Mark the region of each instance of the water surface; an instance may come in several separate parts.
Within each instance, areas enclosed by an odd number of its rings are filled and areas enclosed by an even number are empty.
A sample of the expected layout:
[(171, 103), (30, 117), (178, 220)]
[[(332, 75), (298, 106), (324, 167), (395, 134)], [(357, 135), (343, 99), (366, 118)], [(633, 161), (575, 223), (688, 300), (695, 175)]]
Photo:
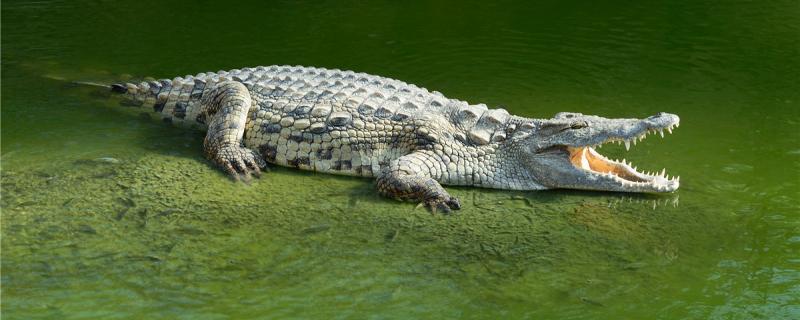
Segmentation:
[[(2, 312), (6, 319), (183, 318), (190, 319), (283, 318), (599, 318), (800, 319), (800, 6), (794, 1), (669, 1), (584, 3), (580, 1), (492, 2), (288, 2), (224, 4), (220, 2), (4, 1), (2, 19)], [(665, 139), (651, 137), (627, 152), (616, 144), (600, 150), (609, 157), (627, 159), (650, 171), (663, 169), (682, 178), (680, 191), (664, 196), (572, 191), (520, 192), (465, 188), (447, 188), (465, 204), (457, 215), (437, 216), (376, 195), (373, 181), (276, 168), (250, 185), (233, 183), (202, 158), (202, 132), (181, 130), (125, 110), (85, 89), (68, 86), (57, 78), (106, 82), (130, 76), (165, 77), (275, 63), (349, 69), (401, 79), (464, 100), (502, 106), (521, 116), (546, 117), (565, 110), (612, 117), (644, 117), (664, 110), (682, 116), (681, 127)]]

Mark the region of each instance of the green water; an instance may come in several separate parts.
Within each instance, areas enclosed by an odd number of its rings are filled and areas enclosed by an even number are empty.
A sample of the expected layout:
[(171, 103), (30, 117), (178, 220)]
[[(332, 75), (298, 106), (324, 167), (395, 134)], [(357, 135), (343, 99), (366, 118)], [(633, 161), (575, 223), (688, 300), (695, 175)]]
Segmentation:
[[(616, 1), (456, 2), (383, 2), (341, 1), (252, 3), (131, 1), (3, 1), (2, 10), (2, 312), (3, 319), (71, 319), (132, 318), (153, 319), (326, 318), (737, 319), (800, 319), (800, 5), (795, 1)], [(646, 170), (661, 170), (683, 177), (681, 190), (668, 196), (567, 191), (521, 192), (448, 187), (465, 207), (454, 216), (438, 216), (377, 196), (373, 181), (276, 168), (250, 185), (233, 183), (201, 157), (202, 132), (183, 131), (120, 109), (108, 101), (43, 75), (107, 82), (124, 75), (163, 77), (269, 64), (296, 64), (356, 70), (400, 79), (468, 101), (503, 105), (514, 114), (545, 118), (563, 110), (614, 117), (644, 117), (663, 110), (681, 115), (681, 127), (665, 139), (651, 137), (628, 152), (616, 145), (600, 149), (606, 156), (627, 158)]]

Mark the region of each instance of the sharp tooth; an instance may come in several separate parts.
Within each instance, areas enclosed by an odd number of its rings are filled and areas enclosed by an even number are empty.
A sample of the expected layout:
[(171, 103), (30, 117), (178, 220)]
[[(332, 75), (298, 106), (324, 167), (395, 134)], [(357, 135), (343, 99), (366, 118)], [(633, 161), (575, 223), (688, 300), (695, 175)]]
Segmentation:
[(630, 148), (630, 142), (629, 140), (625, 140), (624, 142), (626, 150), (629, 150)]
[(634, 146), (635, 145), (637, 144), (637, 138), (633, 138), (632, 141)]
[(665, 176), (665, 167), (660, 174), (662, 177)]
[(671, 127), (667, 127), (667, 131), (671, 134), (672, 134), (672, 127), (670, 126)]
[(675, 127), (679, 127), (680, 122), (679, 124), (679, 122), (675, 124)]
[(581, 166), (583, 169), (590, 170), (590, 166), (586, 155), (587, 150), (588, 149), (584, 148), (581, 155)]
[(659, 132), (661, 137), (664, 138), (664, 136), (663, 129), (660, 129)]

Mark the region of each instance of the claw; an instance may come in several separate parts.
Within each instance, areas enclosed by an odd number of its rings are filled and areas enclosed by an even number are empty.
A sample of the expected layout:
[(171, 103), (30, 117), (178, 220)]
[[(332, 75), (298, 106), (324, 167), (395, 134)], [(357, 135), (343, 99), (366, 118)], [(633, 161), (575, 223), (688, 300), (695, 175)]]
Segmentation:
[(245, 148), (239, 147), (223, 147), (215, 161), (222, 169), (236, 181), (242, 181), (249, 184), (252, 180), (252, 176), (260, 177), (262, 172), (261, 167), (266, 168), (266, 162), (257, 153)]
[(449, 206), (449, 208), (456, 210), (460, 210), (461, 208), (460, 202), (458, 199), (458, 198), (453, 197), (445, 203)]
[(234, 166), (238, 169), (237, 172), (241, 172), (244, 173), (248, 172), (248, 168), (245, 163), (242, 159), (235, 159)]
[(233, 179), (238, 181), (238, 175), (236, 171), (230, 163), (225, 163), (223, 168), (229, 176), (231, 176)]
[(450, 214), (454, 210), (459, 210), (461, 207), (460, 202), (457, 198), (453, 197), (443, 197), (439, 198), (433, 198), (428, 200), (421, 203), (417, 207), (424, 205), (430, 210), (433, 215), (440, 211), (444, 214)]

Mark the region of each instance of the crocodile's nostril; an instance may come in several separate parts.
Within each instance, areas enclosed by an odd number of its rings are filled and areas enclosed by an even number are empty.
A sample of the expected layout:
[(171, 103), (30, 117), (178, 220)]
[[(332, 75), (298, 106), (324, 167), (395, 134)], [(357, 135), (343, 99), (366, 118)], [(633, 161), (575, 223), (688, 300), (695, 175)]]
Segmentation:
[(648, 119), (653, 119), (663, 117), (669, 114), (665, 113), (666, 112), (660, 112), (655, 115), (648, 117)]

